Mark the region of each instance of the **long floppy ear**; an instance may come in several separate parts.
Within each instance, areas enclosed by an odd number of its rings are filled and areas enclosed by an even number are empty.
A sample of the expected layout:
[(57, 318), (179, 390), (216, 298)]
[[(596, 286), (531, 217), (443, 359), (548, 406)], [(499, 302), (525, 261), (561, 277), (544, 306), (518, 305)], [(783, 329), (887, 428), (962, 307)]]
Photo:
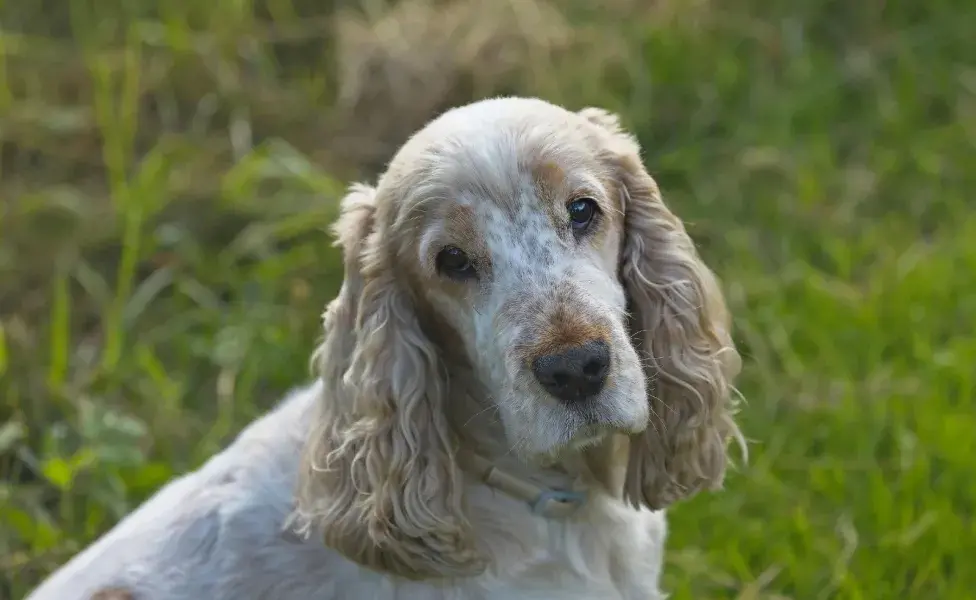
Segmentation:
[(657, 185), (642, 164), (637, 139), (621, 130), (618, 117), (600, 109), (586, 108), (579, 114), (601, 128), (605, 159), (614, 168), (624, 206), (625, 235), (619, 272), (628, 295), (632, 333), (646, 370), (651, 418), (647, 431), (632, 437), (623, 496), (636, 507), (642, 504), (656, 510), (704, 489), (719, 489), (725, 476), (728, 439), (735, 437), (744, 448), (741, 435), (733, 419), (732, 383), (740, 368), (740, 359), (731, 339), (729, 317), (719, 285), (710, 269), (702, 262), (680, 219), (664, 205)]
[(373, 188), (357, 184), (342, 201), (342, 212), (333, 229), (344, 252), (345, 280), (337, 297), (324, 314), (325, 339), (315, 354), (324, 390), (304, 450), (299, 476), (296, 515), (306, 530), (320, 532), (326, 544), (359, 564), (413, 579), (472, 575), (484, 571), (485, 561), (475, 549), (469, 523), (462, 512), (462, 489), (454, 459), (453, 444), (444, 413), (445, 384), (437, 350), (420, 330), (409, 298), (394, 275), (388, 232)]

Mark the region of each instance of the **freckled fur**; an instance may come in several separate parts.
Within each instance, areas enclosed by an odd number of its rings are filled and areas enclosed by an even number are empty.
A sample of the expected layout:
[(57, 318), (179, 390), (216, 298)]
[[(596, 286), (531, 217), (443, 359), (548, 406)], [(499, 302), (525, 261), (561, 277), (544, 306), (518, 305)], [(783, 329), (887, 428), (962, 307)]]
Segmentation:
[[(737, 437), (730, 391), (739, 364), (719, 286), (641, 163), (637, 142), (622, 130), (616, 117), (596, 108), (574, 113), (539, 100), (508, 98), (482, 101), (443, 114), (403, 145), (376, 186), (352, 185), (333, 230), (344, 255), (345, 281), (324, 315), (324, 338), (314, 357), (319, 381), (294, 392), (202, 467), (175, 480), (44, 582), (27, 600), (86, 600), (99, 590), (118, 588), (151, 600), (457, 599), (462, 600), (658, 599), (666, 529), (664, 507), (723, 481), (728, 437)], [(543, 391), (526, 363), (532, 355), (592, 339), (605, 339), (611, 350), (612, 368), (605, 389), (585, 410), (564, 406)], [(501, 468), (544, 486), (587, 490), (589, 500), (579, 513), (565, 520), (535, 517), (523, 502), (487, 486), (458, 467), (456, 456), (460, 449), (479, 453)], [(433, 254), (446, 239), (481, 258), (479, 279), (469, 285), (447, 281), (428, 267)], [(592, 236), (577, 242), (568, 234), (565, 205), (582, 185), (608, 211)]]

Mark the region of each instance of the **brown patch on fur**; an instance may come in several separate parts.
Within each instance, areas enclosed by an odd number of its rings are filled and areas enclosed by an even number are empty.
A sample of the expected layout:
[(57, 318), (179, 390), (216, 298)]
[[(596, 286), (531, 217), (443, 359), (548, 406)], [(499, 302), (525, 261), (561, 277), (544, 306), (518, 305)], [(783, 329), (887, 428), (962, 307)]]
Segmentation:
[[(544, 201), (543, 205), (550, 217), (554, 226), (559, 227), (568, 223), (567, 204), (577, 199), (590, 198), (596, 201), (601, 211), (609, 222), (620, 221), (617, 215), (622, 214), (619, 199), (606, 198), (604, 194), (589, 186), (573, 179), (566, 169), (550, 159), (544, 159), (530, 166), (531, 175), (539, 197)], [(600, 245), (604, 225), (599, 225), (591, 236), (591, 243)], [(601, 181), (605, 189), (616, 193), (616, 188), (606, 182)]]
[[(405, 234), (412, 242), (398, 246), (395, 250), (398, 268), (397, 277), (407, 275), (411, 282), (421, 284), (414, 289), (424, 289), (432, 285), (441, 285), (446, 292), (454, 296), (463, 291), (455, 284), (450, 284), (436, 273), (436, 257), (442, 248), (449, 245), (456, 246), (466, 253), (473, 264), (480, 273), (490, 273), (491, 264), (487, 246), (478, 226), (476, 216), (472, 207), (451, 202), (443, 203), (431, 203), (419, 202), (410, 208), (403, 221), (410, 223), (410, 231)], [(430, 227), (440, 228), (436, 244), (425, 250), (430, 254), (421, 258), (422, 264), (417, 264), (418, 249), (417, 244), (421, 238), (424, 230)]]
[(444, 217), (447, 224), (447, 230), (455, 244), (471, 256), (475, 254), (482, 254), (484, 250), (484, 243), (477, 226), (474, 212), (471, 207), (457, 204), (451, 204)]
[(119, 587), (103, 588), (96, 592), (91, 596), (91, 600), (136, 600), (136, 596), (127, 589)]
[[(490, 255), (485, 240), (477, 223), (475, 212), (471, 207), (453, 203), (449, 204), (436, 218), (443, 220), (443, 231), (440, 242), (443, 246), (450, 245), (458, 247), (465, 253), (481, 277), (490, 277), (492, 267)], [(446, 293), (455, 296), (469, 294), (470, 286), (466, 284), (459, 285), (441, 277), (436, 272), (436, 255), (442, 248), (434, 247), (429, 249), (432, 254), (429, 258), (429, 266), (426, 270), (428, 281), (416, 280), (422, 285), (416, 290), (433, 285), (440, 285)], [(430, 282), (431, 277), (437, 278)]]
[(542, 201), (543, 210), (545, 210), (552, 224), (556, 227), (567, 221), (566, 204), (571, 198), (571, 191), (565, 170), (555, 162), (547, 159), (537, 162), (530, 167), (531, 175), (538, 196)]
[(604, 248), (610, 243), (609, 238), (616, 233), (622, 237), (624, 228), (624, 211), (623, 200), (619, 183), (615, 181), (601, 181), (607, 194), (580, 194), (575, 197), (590, 197), (597, 201), (600, 212), (599, 221), (592, 226), (585, 237), (585, 242), (591, 246), (599, 249)]
[(608, 327), (604, 324), (586, 320), (581, 321), (578, 315), (570, 311), (566, 306), (560, 305), (549, 318), (548, 325), (530, 347), (526, 348), (524, 355), (525, 360), (530, 363), (540, 357), (558, 353), (593, 341), (602, 341), (609, 344), (610, 333)]
[(564, 189), (566, 186), (566, 173), (559, 165), (550, 160), (545, 160), (531, 166), (531, 172), (533, 181), (539, 193), (543, 198), (555, 200), (559, 196), (564, 195)]

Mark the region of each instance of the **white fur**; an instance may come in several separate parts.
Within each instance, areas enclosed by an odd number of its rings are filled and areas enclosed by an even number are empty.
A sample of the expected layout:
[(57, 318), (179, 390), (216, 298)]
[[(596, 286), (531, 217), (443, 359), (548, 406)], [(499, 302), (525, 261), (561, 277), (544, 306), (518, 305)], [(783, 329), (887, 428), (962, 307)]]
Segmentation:
[(468, 486), (478, 535), (487, 543), (505, 549), (488, 573), (473, 579), (438, 583), (398, 580), (351, 563), (314, 539), (301, 541), (279, 533), (292, 509), (292, 491), (309, 417), (321, 387), (318, 383), (292, 392), (281, 405), (243, 431), (236, 441), (198, 470), (171, 482), (94, 544), (72, 559), (28, 596), (27, 600), (87, 600), (100, 589), (115, 587), (129, 590), (137, 600), (230, 600), (261, 599), (288, 600), (406, 600), (463, 599), (468, 600), (655, 599), (665, 537), (664, 511), (634, 511), (620, 504), (601, 501), (571, 521), (555, 521), (532, 516), (516, 501), (473, 482)]

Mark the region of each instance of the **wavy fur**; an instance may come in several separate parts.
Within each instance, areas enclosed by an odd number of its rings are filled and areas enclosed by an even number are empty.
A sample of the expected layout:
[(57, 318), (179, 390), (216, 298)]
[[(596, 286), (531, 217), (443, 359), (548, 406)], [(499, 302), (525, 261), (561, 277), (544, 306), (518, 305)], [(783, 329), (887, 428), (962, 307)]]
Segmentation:
[(626, 286), (631, 312), (631, 330), (639, 346), (647, 374), (651, 422), (646, 432), (632, 437), (624, 496), (636, 506), (642, 504), (655, 509), (665, 507), (704, 488), (718, 489), (723, 481), (727, 462), (726, 449), (729, 438), (742, 439), (733, 417), (732, 381), (740, 369), (740, 359), (730, 337), (730, 319), (716, 278), (699, 256), (682, 223), (664, 203), (657, 185), (642, 163), (638, 141), (621, 129), (617, 117), (601, 109), (588, 107), (580, 114), (605, 130), (609, 137), (603, 154), (614, 167), (625, 203), (625, 242), (620, 261), (620, 274)]
[(316, 362), (325, 387), (316, 423), (303, 456), (304, 478), (298, 494), (300, 515), (323, 532), (325, 542), (358, 563), (413, 579), (435, 577), (475, 575), (483, 571), (486, 562), (474, 548), (471, 528), (461, 509), (461, 499), (452, 438), (446, 422), (443, 404), (446, 392), (438, 352), (419, 327), (410, 302), (395, 279), (384, 239), (384, 223), (377, 222), (375, 190), (363, 185), (355, 186), (342, 202), (342, 215), (333, 229), (345, 256), (345, 280), (337, 298), (329, 305), (324, 316), (325, 339), (316, 353)]

